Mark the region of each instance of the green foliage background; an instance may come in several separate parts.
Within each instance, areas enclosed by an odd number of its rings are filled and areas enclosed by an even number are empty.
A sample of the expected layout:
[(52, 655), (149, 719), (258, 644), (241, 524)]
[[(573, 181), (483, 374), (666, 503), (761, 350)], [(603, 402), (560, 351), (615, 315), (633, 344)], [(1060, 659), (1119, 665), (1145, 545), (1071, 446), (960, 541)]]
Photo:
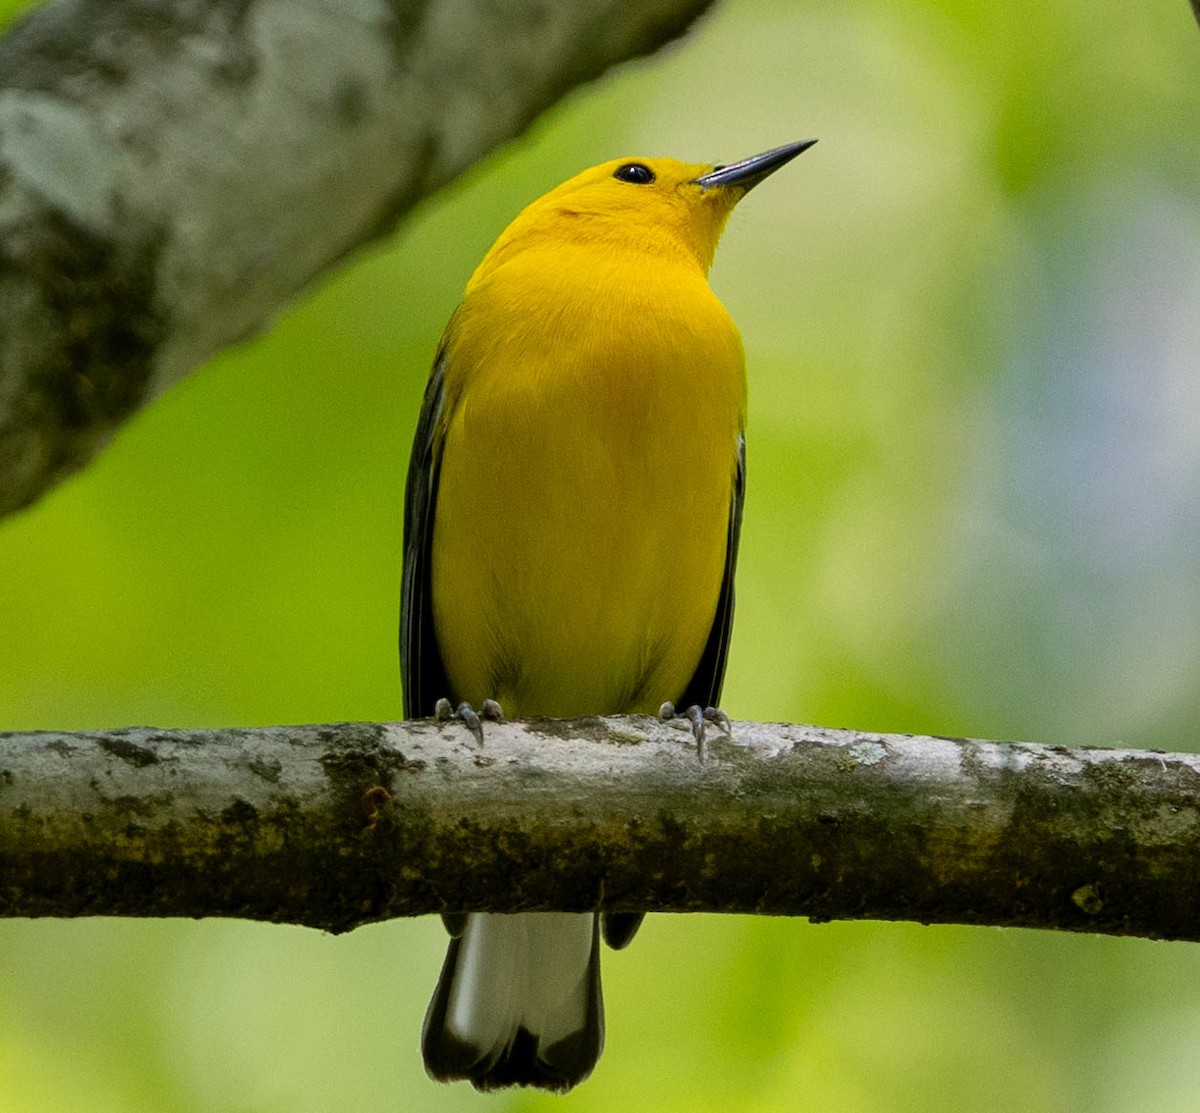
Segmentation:
[[(1200, 706), (1200, 35), (1184, 0), (1103, 6), (1083, 0), (819, 0), (804, 5), (728, 0), (681, 45), (577, 94), (517, 142), (424, 206), (388, 243), (343, 269), (258, 339), (224, 355), (133, 423), (94, 466), (0, 530), (0, 729), (261, 724), (400, 716), (395, 643), (402, 479), (425, 374), (441, 327), (473, 265), (518, 207), (587, 164), (629, 153), (726, 162), (797, 137), (822, 142), (753, 195), (731, 221), (712, 279), (744, 332), (751, 368), (750, 483), (727, 709), (736, 717), (1045, 741), (1196, 749)], [(606, 956), (609, 1047), (592, 1081), (563, 1101), (525, 1093), (487, 1100), (489, 1109), (1023, 1111), (1193, 1111), (1200, 1091), (1200, 951), (1191, 945), (976, 929), (659, 915), (627, 953)], [(0, 922), (0, 1110), (21, 1113), (305, 1113), (480, 1108), (485, 1098), (425, 1081), (416, 1040), (444, 941), (434, 920), (380, 924), (337, 939), (302, 930), (236, 922)]]

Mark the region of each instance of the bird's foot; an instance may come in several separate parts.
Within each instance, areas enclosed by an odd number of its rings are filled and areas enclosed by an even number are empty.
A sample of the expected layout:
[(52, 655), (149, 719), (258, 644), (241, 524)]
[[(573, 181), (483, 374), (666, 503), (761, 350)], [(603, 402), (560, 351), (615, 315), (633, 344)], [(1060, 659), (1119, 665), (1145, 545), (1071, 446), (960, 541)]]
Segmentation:
[(501, 705), (494, 699), (485, 699), (477, 712), (469, 702), (463, 701), (456, 708), (448, 698), (440, 698), (435, 705), (434, 718), (439, 721), (460, 720), (471, 732), (481, 748), (483, 744), (483, 720), (501, 723), (506, 721)]
[(680, 712), (676, 710), (674, 704), (669, 701), (661, 705), (658, 715), (661, 720), (667, 721), (679, 718), (686, 719), (690, 724), (691, 732), (696, 743), (699, 758), (702, 762), (707, 758), (706, 723), (713, 723), (723, 728), (727, 737), (731, 736), (731, 724), (728, 716), (722, 709), (715, 707), (707, 707), (703, 708), (698, 705), (693, 705)]

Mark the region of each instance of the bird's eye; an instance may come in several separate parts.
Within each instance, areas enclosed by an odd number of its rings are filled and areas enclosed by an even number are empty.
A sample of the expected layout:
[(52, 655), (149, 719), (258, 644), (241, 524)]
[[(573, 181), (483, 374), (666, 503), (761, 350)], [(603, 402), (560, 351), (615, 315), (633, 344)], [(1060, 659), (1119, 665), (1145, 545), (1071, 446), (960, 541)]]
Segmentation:
[(649, 184), (655, 181), (655, 173), (647, 166), (640, 163), (629, 163), (621, 166), (615, 170), (613, 176), (620, 181), (640, 185)]

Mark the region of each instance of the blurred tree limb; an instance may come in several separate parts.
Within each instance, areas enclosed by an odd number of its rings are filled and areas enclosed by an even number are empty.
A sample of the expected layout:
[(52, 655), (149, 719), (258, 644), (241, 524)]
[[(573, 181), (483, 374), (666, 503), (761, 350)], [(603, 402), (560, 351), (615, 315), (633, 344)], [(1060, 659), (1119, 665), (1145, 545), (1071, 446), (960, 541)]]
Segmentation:
[(128, 416), (221, 348), (258, 331), (300, 290), (348, 254), (387, 233), (414, 204), (528, 125), (541, 110), (619, 61), (647, 53), (684, 32), (709, 0), (290, 0), (55, 0), (18, 22), (0, 40), (0, 515), (26, 505), (52, 484), (85, 464)]
[(101, 732), (0, 734), (0, 916), (234, 916), (344, 931), (367, 921), (436, 911), (611, 908), (756, 913), (1021, 926), (1198, 940), (1200, 930), (1200, 756), (860, 733), (790, 725), (734, 724), (736, 742), (714, 737), (707, 762), (698, 761), (688, 733), (643, 717), (489, 725), (482, 750), (459, 725), (427, 722), (173, 731), (139, 728)]

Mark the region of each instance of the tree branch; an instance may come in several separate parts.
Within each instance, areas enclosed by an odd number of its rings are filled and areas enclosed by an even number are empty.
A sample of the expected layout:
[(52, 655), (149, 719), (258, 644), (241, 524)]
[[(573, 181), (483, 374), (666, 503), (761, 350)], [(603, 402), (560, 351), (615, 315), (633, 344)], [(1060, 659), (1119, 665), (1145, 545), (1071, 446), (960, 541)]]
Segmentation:
[(82, 466), (128, 416), (224, 346), (257, 332), (303, 287), (349, 253), (383, 235), (419, 200), (524, 128), (549, 104), (621, 60), (649, 52), (682, 33), (711, 0), (512, 0), (500, 5), (482, 0), (61, 0), (36, 10), (0, 39), (0, 515), (25, 505), (57, 480)]
[(686, 733), (644, 717), (489, 724), (482, 751), (460, 726), (428, 722), (174, 731), (138, 728), (101, 732), (0, 734), (0, 916), (233, 916), (339, 930), (390, 917), (451, 910), (606, 909), (736, 912), (1021, 926), (1200, 940), (1200, 756), (860, 733), (789, 725), (734, 724), (735, 742), (715, 738), (707, 762), (700, 763)]

